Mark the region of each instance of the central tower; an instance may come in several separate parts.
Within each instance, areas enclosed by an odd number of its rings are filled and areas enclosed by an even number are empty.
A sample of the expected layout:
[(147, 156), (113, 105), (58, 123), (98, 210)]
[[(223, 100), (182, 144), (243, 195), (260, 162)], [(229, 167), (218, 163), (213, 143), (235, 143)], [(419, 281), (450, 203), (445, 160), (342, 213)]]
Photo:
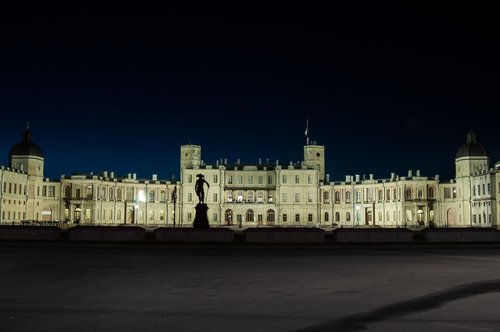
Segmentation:
[(324, 154), (325, 150), (324, 146), (319, 145), (315, 144), (309, 144), (304, 147), (304, 163), (306, 167), (310, 168), (314, 168), (318, 169), (319, 173), (319, 180), (324, 182), (325, 178), (325, 156)]

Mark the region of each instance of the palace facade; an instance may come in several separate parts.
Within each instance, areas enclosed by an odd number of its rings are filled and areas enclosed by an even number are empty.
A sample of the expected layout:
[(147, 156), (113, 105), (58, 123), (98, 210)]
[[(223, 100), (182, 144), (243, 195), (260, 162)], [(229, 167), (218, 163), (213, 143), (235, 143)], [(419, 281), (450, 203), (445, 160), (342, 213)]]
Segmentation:
[(298, 163), (283, 164), (261, 160), (255, 164), (229, 163), (222, 158), (214, 164), (205, 164), (201, 157), (201, 145), (182, 145), (180, 151), (180, 181), (159, 180), (155, 174), (149, 179), (138, 179), (135, 173), (117, 177), (112, 171), (96, 174), (62, 175), (59, 180), (44, 179), (44, 157), (41, 149), (33, 142), (30, 130), (26, 130), (22, 141), (13, 146), (9, 155), (10, 167), (2, 166), (0, 170), (0, 222), (10, 224), (63, 222), (85, 224), (126, 224), (191, 226), (198, 201), (194, 188), (197, 175), (201, 173), (210, 184), (210, 188), (205, 188), (209, 222), (213, 226), (351, 227), (369, 226), (382, 227), (498, 227), (500, 222), (500, 161), (490, 168), (490, 161), (483, 146), (477, 142), (473, 132), (467, 133), (467, 141), (458, 149), (455, 160), (455, 179), (443, 183), (438, 176), (430, 177), (422, 175), (419, 170), (409, 172), (403, 176), (392, 173), (386, 178), (376, 180), (373, 176), (347, 175), (343, 181), (332, 181), (325, 171), (325, 146), (314, 144), (304, 145), (304, 160)]

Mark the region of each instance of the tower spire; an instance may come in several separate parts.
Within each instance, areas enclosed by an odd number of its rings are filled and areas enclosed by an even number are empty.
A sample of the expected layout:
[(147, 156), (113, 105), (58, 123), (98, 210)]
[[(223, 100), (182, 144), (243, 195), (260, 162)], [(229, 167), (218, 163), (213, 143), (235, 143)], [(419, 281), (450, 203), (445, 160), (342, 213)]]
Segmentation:
[(308, 120), (306, 117), (306, 127), (305, 131), (306, 141), (306, 145), (309, 145), (309, 131), (308, 124)]

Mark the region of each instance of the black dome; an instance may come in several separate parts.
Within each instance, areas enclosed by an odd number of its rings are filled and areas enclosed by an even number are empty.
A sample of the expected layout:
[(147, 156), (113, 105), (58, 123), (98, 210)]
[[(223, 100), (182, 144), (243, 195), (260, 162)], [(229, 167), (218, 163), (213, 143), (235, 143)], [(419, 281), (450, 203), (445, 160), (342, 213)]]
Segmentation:
[(11, 148), (9, 156), (10, 158), (15, 155), (28, 156), (32, 156), (43, 157), (42, 151), (39, 146), (32, 142), (31, 135), (32, 137), (31, 133), (28, 128), (24, 133), (23, 140), (15, 145)]
[(456, 159), (463, 157), (477, 156), (481, 157), (485, 157), (487, 156), (486, 152), (484, 148), (481, 144), (477, 143), (476, 140), (475, 134), (473, 131), (469, 131), (467, 135), (467, 142), (461, 146), (458, 150), (456, 155)]

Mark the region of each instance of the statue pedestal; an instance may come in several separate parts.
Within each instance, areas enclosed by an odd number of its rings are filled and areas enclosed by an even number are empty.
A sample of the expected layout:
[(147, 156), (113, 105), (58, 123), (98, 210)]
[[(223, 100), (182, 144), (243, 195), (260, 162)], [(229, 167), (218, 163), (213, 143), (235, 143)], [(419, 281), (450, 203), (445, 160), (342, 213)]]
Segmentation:
[(207, 214), (208, 208), (206, 204), (197, 204), (195, 208), (196, 212), (195, 218), (193, 224), (193, 228), (210, 228)]

